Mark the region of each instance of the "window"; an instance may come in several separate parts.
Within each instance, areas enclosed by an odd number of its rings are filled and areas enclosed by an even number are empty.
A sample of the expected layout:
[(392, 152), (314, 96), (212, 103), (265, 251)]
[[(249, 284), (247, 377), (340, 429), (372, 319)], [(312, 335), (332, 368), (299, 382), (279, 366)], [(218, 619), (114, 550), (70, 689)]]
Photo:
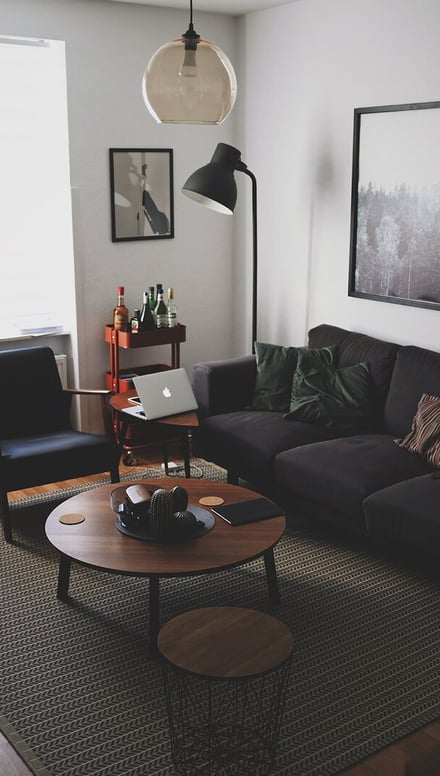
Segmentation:
[(57, 327), (69, 331), (74, 325), (74, 278), (67, 114), (65, 44), (61, 41), (36, 40), (2, 36), (0, 40), (0, 207), (1, 216), (0, 245), (0, 282), (1, 294), (0, 317), (0, 339), (12, 337), (32, 328)]

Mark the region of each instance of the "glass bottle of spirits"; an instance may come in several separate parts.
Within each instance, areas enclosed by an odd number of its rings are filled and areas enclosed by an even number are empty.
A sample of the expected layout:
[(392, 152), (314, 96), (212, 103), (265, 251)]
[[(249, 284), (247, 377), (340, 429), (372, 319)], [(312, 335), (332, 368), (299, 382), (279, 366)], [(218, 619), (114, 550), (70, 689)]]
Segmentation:
[(128, 309), (125, 305), (124, 286), (118, 286), (118, 300), (113, 312), (113, 326), (115, 330), (127, 332), (129, 327), (129, 313)]
[(168, 288), (167, 320), (168, 327), (174, 327), (178, 324), (177, 315), (177, 309), (174, 298), (174, 292), (173, 288)]
[(142, 309), (140, 315), (140, 331), (150, 330), (155, 328), (155, 321), (151, 312), (149, 304), (149, 299), (148, 292), (144, 290), (143, 297), (143, 302)]
[(150, 286), (149, 289), (148, 298), (149, 306), (154, 324), (155, 327), (156, 325), (155, 310), (156, 307), (155, 288), (154, 286)]
[(156, 306), (155, 291), (155, 287), (150, 285), (149, 289), (149, 293), (148, 297), (150, 310), (154, 312)]
[(157, 297), (157, 302), (155, 311), (156, 323), (156, 328), (163, 328), (167, 327), (168, 323), (167, 318), (167, 306), (164, 300), (164, 296), (163, 289), (158, 292)]
[(140, 330), (140, 310), (136, 308), (130, 322), (130, 328), (131, 334), (137, 334)]

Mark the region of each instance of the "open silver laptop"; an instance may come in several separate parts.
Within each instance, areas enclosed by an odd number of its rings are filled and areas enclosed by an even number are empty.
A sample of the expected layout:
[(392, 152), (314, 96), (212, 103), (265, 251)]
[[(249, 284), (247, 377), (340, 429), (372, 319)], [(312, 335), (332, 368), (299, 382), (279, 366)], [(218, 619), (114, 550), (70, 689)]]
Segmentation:
[(133, 383), (140, 400), (140, 406), (134, 406), (124, 411), (130, 414), (148, 421), (168, 416), (196, 410), (198, 406), (191, 384), (185, 369), (179, 368), (133, 377)]

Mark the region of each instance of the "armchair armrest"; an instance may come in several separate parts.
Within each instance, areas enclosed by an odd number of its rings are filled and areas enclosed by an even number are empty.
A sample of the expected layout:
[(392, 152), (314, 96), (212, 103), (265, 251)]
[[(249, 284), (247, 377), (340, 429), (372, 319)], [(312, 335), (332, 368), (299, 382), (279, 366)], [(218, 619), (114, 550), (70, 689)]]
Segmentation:
[(114, 434), (111, 419), (111, 414), (108, 401), (114, 392), (108, 389), (96, 389), (74, 388), (67, 388), (62, 391), (67, 395), (71, 397), (74, 395), (87, 395), (92, 396), (94, 395), (100, 397), (101, 403), (102, 414), (106, 436), (113, 437)]
[(244, 408), (252, 403), (256, 377), (256, 360), (254, 355), (219, 361), (201, 362), (194, 365), (193, 370), (193, 388), (199, 407), (200, 418), (212, 415), (239, 410)]

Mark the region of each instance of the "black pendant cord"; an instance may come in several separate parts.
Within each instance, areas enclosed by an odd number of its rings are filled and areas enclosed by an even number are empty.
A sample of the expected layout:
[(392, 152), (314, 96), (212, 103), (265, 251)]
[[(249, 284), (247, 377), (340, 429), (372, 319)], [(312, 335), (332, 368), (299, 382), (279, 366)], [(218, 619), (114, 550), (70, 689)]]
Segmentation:
[(196, 50), (198, 41), (200, 40), (200, 36), (195, 32), (193, 25), (193, 7), (192, 0), (190, 0), (190, 18), (188, 30), (186, 32), (182, 37), (185, 43), (185, 50)]

